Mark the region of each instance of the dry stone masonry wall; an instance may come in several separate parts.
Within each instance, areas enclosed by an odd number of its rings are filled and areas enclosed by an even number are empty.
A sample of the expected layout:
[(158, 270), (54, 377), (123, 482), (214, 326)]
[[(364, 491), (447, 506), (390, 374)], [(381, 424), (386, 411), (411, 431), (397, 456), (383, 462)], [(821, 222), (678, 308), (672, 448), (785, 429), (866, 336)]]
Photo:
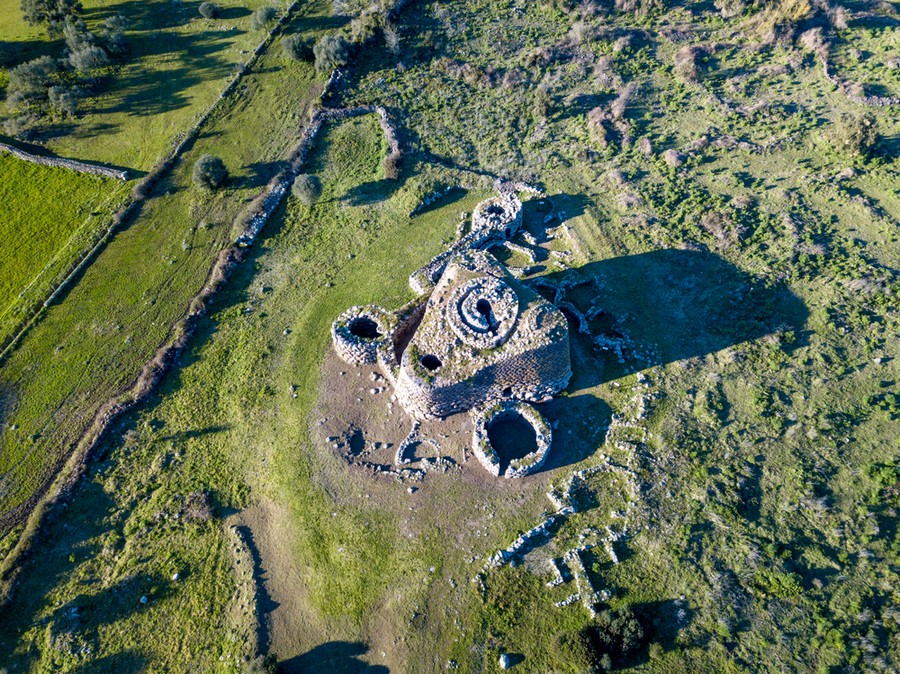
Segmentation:
[[(502, 477), (522, 477), (541, 469), (551, 445), (551, 429), (538, 411), (522, 401), (546, 401), (566, 386), (571, 376), (568, 325), (561, 311), (518, 280), (484, 249), (507, 242), (522, 229), (522, 202), (512, 189), (500, 189), (499, 194), (478, 204), (471, 217), (471, 228), (450, 248), (409, 277), (410, 285), (423, 299), (394, 315), (376, 306), (351, 307), (332, 324), (332, 338), (336, 352), (343, 360), (355, 366), (378, 365), (395, 388), (396, 400), (415, 419), (440, 419), (456, 413), (475, 409), (476, 428), (471, 445), (480, 463), (495, 476), (501, 476), (500, 461), (487, 433), (495, 419), (518, 416), (534, 430), (537, 448), (525, 456), (510, 461)], [(416, 441), (415, 427), (410, 439), (397, 452), (396, 463), (407, 461), (406, 449)]]

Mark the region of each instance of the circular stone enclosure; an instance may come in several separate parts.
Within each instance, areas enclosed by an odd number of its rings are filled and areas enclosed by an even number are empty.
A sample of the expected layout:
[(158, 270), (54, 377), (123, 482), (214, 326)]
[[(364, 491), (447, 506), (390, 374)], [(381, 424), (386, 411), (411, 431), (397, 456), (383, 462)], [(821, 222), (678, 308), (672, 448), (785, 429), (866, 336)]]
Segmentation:
[(519, 310), (518, 296), (508, 284), (494, 277), (487, 276), (473, 279), (456, 288), (450, 296), (446, 309), (446, 318), (454, 333), (467, 344), (479, 349), (494, 348), (505, 342), (515, 325)]
[(494, 475), (510, 478), (521, 477), (538, 471), (544, 463), (552, 441), (551, 430), (541, 414), (533, 407), (521, 401), (506, 401), (488, 409), (474, 412), (473, 451), (481, 464)]
[(352, 307), (339, 316), (332, 324), (332, 338), (335, 349), (340, 357), (347, 363), (358, 366), (376, 364), (379, 350), (390, 345), (392, 321), (389, 314), (383, 308), (373, 305)]

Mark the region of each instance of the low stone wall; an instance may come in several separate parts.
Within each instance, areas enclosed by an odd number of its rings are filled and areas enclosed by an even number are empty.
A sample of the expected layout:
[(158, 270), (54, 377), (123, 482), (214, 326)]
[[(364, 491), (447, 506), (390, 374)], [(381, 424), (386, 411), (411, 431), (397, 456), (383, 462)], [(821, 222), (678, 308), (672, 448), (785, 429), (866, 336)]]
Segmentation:
[(59, 157), (34, 154), (0, 141), (0, 151), (6, 152), (24, 161), (40, 165), (66, 169), (81, 173), (98, 175), (123, 181), (128, 181), (128, 171), (105, 166), (90, 164), (76, 160)]
[(446, 250), (409, 276), (409, 285), (417, 294), (423, 294), (433, 287), (444, 271), (449, 260), (456, 255), (467, 250), (481, 250), (508, 240), (522, 228), (522, 204), (515, 192), (507, 191), (483, 201), (476, 206), (471, 218), (471, 231)]

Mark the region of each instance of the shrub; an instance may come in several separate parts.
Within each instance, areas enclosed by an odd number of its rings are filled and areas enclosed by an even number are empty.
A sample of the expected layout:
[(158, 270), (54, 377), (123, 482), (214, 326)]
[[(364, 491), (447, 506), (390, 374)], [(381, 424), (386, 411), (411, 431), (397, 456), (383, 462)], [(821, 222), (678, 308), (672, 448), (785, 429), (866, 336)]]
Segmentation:
[(208, 19), (212, 19), (216, 18), (219, 14), (219, 7), (215, 4), (211, 2), (202, 2), (198, 9), (199, 14), (204, 18)]
[(401, 157), (400, 154), (389, 154), (384, 159), (382, 163), (384, 175), (385, 179), (395, 180), (399, 177), (401, 161)]
[(276, 18), (276, 8), (269, 6), (265, 6), (257, 9), (252, 16), (251, 21), (251, 28), (254, 30), (260, 30), (268, 27)]
[(310, 42), (299, 35), (292, 35), (285, 38), (282, 42), (282, 47), (286, 55), (291, 59), (297, 61), (312, 61), (314, 57), (313, 50)]
[(44, 24), (50, 34), (58, 34), (62, 29), (67, 18), (74, 17), (82, 11), (82, 6), (80, 0), (21, 0), (21, 7), (24, 20), (31, 25)]
[(642, 645), (644, 638), (644, 631), (630, 607), (626, 607), (617, 612), (606, 611), (597, 616), (596, 627), (591, 630), (591, 636), (597, 650), (610, 655), (613, 660), (630, 655)]
[(192, 174), (192, 179), (195, 185), (203, 189), (214, 190), (221, 186), (228, 176), (228, 172), (222, 160), (218, 157), (206, 154), (199, 158), (193, 167)]
[(326, 35), (319, 39), (316, 43), (313, 49), (316, 69), (320, 71), (327, 71), (346, 64), (348, 59), (348, 43), (344, 37), (337, 35)]
[(117, 55), (123, 54), (127, 49), (127, 41), (125, 34), (128, 24), (127, 19), (120, 14), (115, 16), (107, 18), (103, 23), (100, 33), (100, 38), (103, 44), (110, 53)]
[(52, 85), (58, 71), (57, 62), (49, 56), (43, 56), (28, 62), (24, 63), (9, 71), (7, 89), (7, 103), (13, 108), (30, 108), (42, 109), (47, 101), (49, 89)]
[(105, 66), (109, 63), (109, 57), (105, 50), (97, 46), (87, 46), (75, 51), (70, 52), (68, 58), (68, 62), (73, 69), (81, 73), (86, 73), (98, 68)]
[(601, 667), (600, 659), (592, 644), (588, 630), (583, 630), (575, 633), (564, 633), (558, 636), (554, 644), (556, 659), (562, 664), (569, 664), (576, 672), (599, 672)]
[(50, 109), (65, 116), (71, 117), (75, 115), (81, 92), (76, 88), (69, 88), (57, 85), (52, 87), (48, 90), (48, 101)]
[(550, 112), (552, 100), (546, 88), (541, 86), (536, 89), (535, 93), (532, 113), (533, 119), (537, 122), (546, 120)]
[(844, 115), (837, 124), (831, 136), (833, 146), (838, 152), (866, 160), (871, 157), (879, 139), (876, 120), (872, 115), (866, 114), (861, 116)]
[(306, 174), (297, 175), (292, 187), (292, 194), (308, 207), (314, 205), (321, 195), (322, 189), (321, 181), (317, 176)]

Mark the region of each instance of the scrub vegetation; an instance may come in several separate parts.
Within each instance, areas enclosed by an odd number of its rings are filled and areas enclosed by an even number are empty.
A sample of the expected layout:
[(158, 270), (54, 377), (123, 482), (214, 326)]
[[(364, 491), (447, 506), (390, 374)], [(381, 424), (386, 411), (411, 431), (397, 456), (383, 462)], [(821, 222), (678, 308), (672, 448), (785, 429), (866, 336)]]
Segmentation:
[[(895, 672), (900, 648), (897, 510), (900, 506), (898, 326), (900, 87), (896, 3), (717, 0), (711, 3), (468, 0), (450, 3), (300, 3), (296, 13), (134, 217), (0, 364), (0, 555), (29, 540), (29, 553), (3, 572), (7, 593), (0, 617), (0, 667), (9, 671), (255, 671), (496, 672), (502, 661), (521, 672), (698, 671)], [(590, 341), (571, 329), (573, 380), (562, 396), (540, 407), (555, 435), (545, 469), (523, 480), (496, 480), (460, 452), (454, 468), (409, 485), (350, 466), (321, 435), (325, 404), (357, 376), (330, 353), (330, 323), (349, 306), (376, 302), (393, 310), (414, 299), (406, 277), (457, 239), (457, 223), (491, 192), (494, 177), (537, 185), (544, 195), (524, 195), (524, 230), (534, 238), (555, 231), (531, 274), (573, 285), (565, 297), (578, 312), (594, 307)], [(23, 515), (55, 477), (101, 405), (123, 392), (185, 313), (218, 256), (244, 224), (242, 209), (282, 167), (318, 107), (381, 106), (397, 128), (401, 163), (374, 112), (325, 121), (285, 198), (197, 322), (187, 346), (157, 388), (89, 447), (77, 484), (30, 526)], [(119, 112), (85, 112), (73, 134), (42, 140), (59, 153), (147, 170), (225, 83), (226, 67), (168, 79), (156, 105), (192, 100), (137, 120)], [(116, 208), (122, 185), (2, 158), (1, 186), (61, 182), (41, 207), (4, 203), (23, 228), (67, 214), (28, 254), (38, 261), (65, 249), (60, 241)], [(267, 3), (219, 3), (216, 19), (186, 1), (160, 30), (185, 41), (232, 21), (213, 60), (264, 35)], [(510, 565), (487, 561), (555, 510), (546, 492), (563, 487), (575, 471), (603, 466), (578, 482), (570, 497), (577, 508)], [(598, 591), (593, 614), (575, 597), (575, 580), (556, 584), (550, 563), (578, 548), (585, 581)], [(220, 158), (229, 175), (214, 191), (194, 186), (191, 169), (205, 154)], [(36, 56), (53, 40), (0, 14), (0, 40), (25, 40)], [(386, 426), (388, 393), (362, 394), (365, 414)], [(4, 263), (0, 284), (12, 296), (32, 275)], [(163, 68), (163, 58), (138, 51), (116, 68)], [(92, 11), (126, 11), (127, 3), (84, 3), (88, 28)], [(505, 264), (525, 266), (520, 248), (494, 251)], [(624, 532), (613, 544), (588, 546), (609, 532)], [(111, 130), (83, 135), (105, 116)], [(450, 435), (466, 421), (444, 421)]]

